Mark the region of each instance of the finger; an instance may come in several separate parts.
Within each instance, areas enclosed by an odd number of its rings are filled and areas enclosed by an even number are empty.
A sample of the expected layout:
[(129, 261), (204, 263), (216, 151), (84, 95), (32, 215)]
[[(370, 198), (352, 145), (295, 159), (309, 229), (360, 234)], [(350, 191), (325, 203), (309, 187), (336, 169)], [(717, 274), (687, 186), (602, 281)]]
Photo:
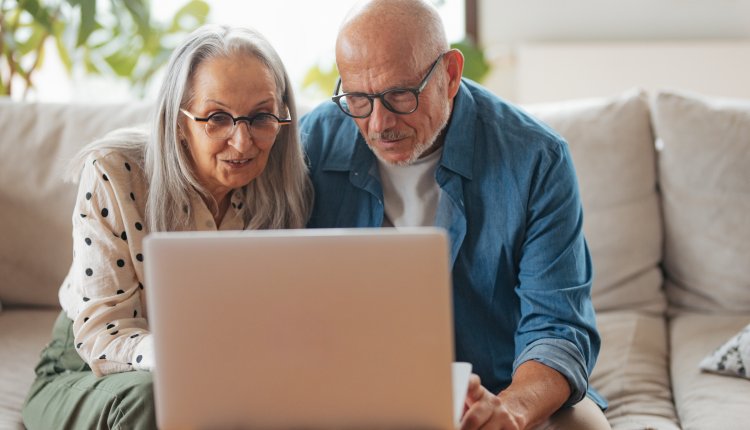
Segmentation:
[(481, 428), (487, 422), (490, 417), (492, 412), (486, 408), (480, 407), (474, 407), (470, 408), (466, 415), (465, 414), (460, 423), (460, 430), (477, 430)]
[(481, 399), (484, 393), (484, 389), (481, 384), (481, 381), (478, 375), (472, 374), (469, 379), (469, 382), (467, 390), (466, 400), (465, 402), (467, 406), (470, 406), (476, 402)]
[(460, 430), (477, 430), (483, 427), (488, 420), (492, 417), (493, 411), (488, 402), (484, 401), (480, 401), (473, 404), (464, 415), (460, 423)]

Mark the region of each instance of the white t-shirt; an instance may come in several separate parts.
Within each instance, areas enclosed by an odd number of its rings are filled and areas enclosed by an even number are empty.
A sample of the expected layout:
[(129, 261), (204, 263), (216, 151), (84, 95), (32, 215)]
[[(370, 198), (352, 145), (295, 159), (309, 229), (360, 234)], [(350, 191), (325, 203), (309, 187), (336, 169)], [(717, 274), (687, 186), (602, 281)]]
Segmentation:
[(418, 226), (433, 226), (440, 194), (440, 189), (435, 179), (435, 174), (442, 152), (440, 147), (437, 151), (407, 166), (400, 166), (388, 164), (378, 160), (383, 193), (385, 214), (383, 226), (407, 227)]

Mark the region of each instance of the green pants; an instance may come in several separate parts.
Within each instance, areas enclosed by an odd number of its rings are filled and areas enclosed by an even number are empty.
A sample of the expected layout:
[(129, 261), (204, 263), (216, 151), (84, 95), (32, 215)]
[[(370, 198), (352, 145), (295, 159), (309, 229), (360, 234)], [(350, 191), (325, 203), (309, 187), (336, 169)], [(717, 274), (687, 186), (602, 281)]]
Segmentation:
[(23, 409), (23, 422), (29, 430), (44, 429), (156, 429), (151, 372), (137, 371), (112, 374), (97, 378), (75, 350), (72, 329), (72, 322), (62, 311), (53, 328), (53, 340), (42, 352), (40, 362), (36, 368), (37, 377), (32, 386)]

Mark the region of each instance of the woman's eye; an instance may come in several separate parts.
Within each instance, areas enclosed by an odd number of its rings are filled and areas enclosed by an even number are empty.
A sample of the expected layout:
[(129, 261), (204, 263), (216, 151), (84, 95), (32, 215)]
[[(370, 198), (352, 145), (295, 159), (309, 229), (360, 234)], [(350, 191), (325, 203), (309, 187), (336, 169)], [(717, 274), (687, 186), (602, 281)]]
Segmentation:
[(254, 125), (257, 125), (256, 124), (260, 126), (271, 125), (276, 122), (275, 118), (270, 115), (266, 114), (260, 114), (253, 121)]
[(232, 124), (232, 117), (229, 115), (225, 113), (215, 113), (209, 117), (209, 121), (211, 124), (219, 126), (224, 125)]

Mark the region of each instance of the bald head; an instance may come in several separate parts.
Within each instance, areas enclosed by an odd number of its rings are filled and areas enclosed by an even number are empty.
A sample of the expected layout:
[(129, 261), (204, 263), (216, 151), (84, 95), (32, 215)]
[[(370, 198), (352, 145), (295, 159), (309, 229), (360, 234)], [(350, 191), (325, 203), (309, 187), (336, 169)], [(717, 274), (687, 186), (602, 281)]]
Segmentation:
[(407, 63), (412, 67), (423, 67), (425, 63), (431, 61), (449, 48), (442, 21), (434, 6), (422, 0), (370, 0), (360, 4), (351, 11), (340, 28), (336, 46), (337, 63), (344, 62), (361, 62), (358, 60), (378, 58), (384, 61), (395, 60)]
[[(350, 93), (335, 99), (343, 111), (354, 116), (358, 128), (377, 157), (386, 163), (398, 165), (408, 165), (438, 149), (442, 145), (443, 133), (450, 117), (454, 97), (460, 88), (463, 59), (459, 51), (449, 49), (441, 19), (433, 6), (423, 0), (371, 0), (360, 5), (351, 12), (340, 28), (336, 46), (336, 61), (340, 77), (340, 86), (336, 88), (337, 93)], [(349, 103), (361, 110), (356, 115), (352, 115)]]

